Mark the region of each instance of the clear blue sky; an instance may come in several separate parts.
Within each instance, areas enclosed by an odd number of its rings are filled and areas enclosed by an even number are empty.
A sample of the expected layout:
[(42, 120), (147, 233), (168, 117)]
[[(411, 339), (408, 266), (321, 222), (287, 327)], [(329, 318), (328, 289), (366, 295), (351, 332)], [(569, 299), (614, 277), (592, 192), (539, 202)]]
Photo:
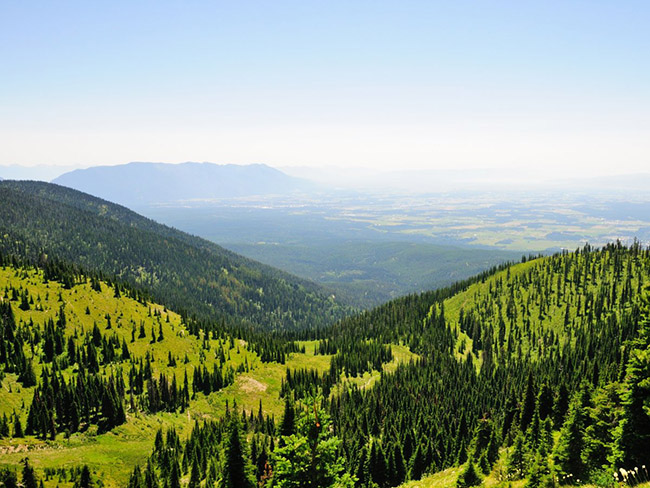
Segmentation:
[(0, 164), (117, 164), (134, 160), (178, 162), (189, 160), (238, 163), (265, 162), (274, 165), (347, 165), (384, 168), (526, 167), (532, 171), (561, 169), (570, 173), (650, 170), (650, 3), (618, 1), (455, 1), (439, 2), (327, 1), (265, 2), (59, 1), (40, 2), (0, 0)]

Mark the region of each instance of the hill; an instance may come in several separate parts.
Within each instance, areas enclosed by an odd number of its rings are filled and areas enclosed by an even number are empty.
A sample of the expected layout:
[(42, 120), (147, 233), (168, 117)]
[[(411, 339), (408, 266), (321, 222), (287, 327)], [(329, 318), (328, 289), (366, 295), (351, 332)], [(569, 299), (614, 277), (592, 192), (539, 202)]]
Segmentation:
[(125, 208), (74, 190), (47, 183), (3, 181), (0, 187), (0, 251), (29, 258), (36, 262), (50, 255), (90, 270), (95, 270), (150, 292), (157, 301), (177, 310), (232, 326), (245, 326), (264, 331), (287, 331), (318, 327), (333, 323), (347, 311), (320, 286), (240, 256), (212, 243), (156, 223)]
[[(42, 270), (12, 266), (3, 261), (0, 270), (0, 345), (0, 464), (17, 465), (27, 454), (40, 475), (54, 471), (64, 487), (81, 463), (88, 464), (96, 474), (101, 472), (105, 486), (125, 486), (133, 466), (144, 461), (152, 447), (155, 434), (160, 425), (175, 429), (181, 435), (190, 430), (194, 421), (221, 417), (227, 401), (239, 400), (239, 405), (250, 410), (258, 408), (262, 399), (268, 415), (279, 414), (283, 406), (278, 394), (284, 367), (276, 363), (266, 363), (242, 341), (224, 334), (192, 333), (193, 324), (163, 306), (128, 296), (117, 287), (83, 276), (71, 287), (47, 279)], [(308, 364), (294, 353), (286, 365)], [(116, 399), (112, 407), (105, 406), (105, 389)], [(264, 381), (264, 391), (254, 390), (259, 381)], [(17, 434), (17, 423), (26, 435)]]
[[(287, 371), (308, 371), (324, 374), (328, 373), (331, 355), (314, 354), (315, 341), (299, 343), (283, 362), (266, 361), (247, 343), (222, 332), (213, 332), (161, 305), (134, 296), (118, 283), (111, 284), (86, 275), (76, 275), (74, 283), (63, 283), (50, 278), (50, 268), (42, 269), (14, 264), (0, 255), (0, 468), (16, 469), (26, 457), (47, 488), (70, 487), (78, 480), (81, 465), (88, 465), (94, 477), (107, 487), (125, 487), (135, 465), (145, 465), (159, 431), (172, 432), (183, 443), (199, 425), (219, 421), (230, 408), (237, 412), (245, 411), (247, 429), (266, 432), (282, 415)], [(396, 347), (396, 359), (386, 365), (388, 371), (412, 357), (404, 348)]]
[(351, 460), (350, 469), (374, 457), (378, 466), (389, 466), (388, 473), (398, 473), (386, 482), (380, 468), (360, 470), (359, 478), (393, 486), (404, 480), (462, 465), (464, 474), (471, 464), (479, 479), (489, 473), (499, 483), (535, 479), (529, 486), (609, 481), (620, 467), (628, 472), (647, 463), (649, 454), (645, 447), (650, 439), (650, 417), (637, 402), (650, 400), (650, 393), (637, 387), (650, 377), (648, 365), (650, 309), (648, 298), (650, 252), (637, 246), (627, 249), (619, 244), (596, 250), (589, 248), (525, 262), (444, 290), (400, 299), (337, 324), (325, 349), (331, 353), (345, 351), (343, 361), (353, 363), (363, 352), (365, 340), (407, 344), (422, 360), (399, 368), (393, 375), (385, 375), (368, 393), (343, 395), (331, 411)]
[[(260, 484), (272, 477), (273, 483), (290, 482), (303, 487), (310, 481), (309, 460), (331, 475), (321, 486), (396, 486), (425, 477), (425, 486), (501, 486), (556, 486), (590, 483), (601, 486), (636, 484), (647, 480), (646, 467), (650, 437), (650, 416), (644, 406), (650, 399), (646, 383), (650, 377), (650, 298), (645, 288), (650, 281), (650, 250), (613, 244), (600, 250), (591, 247), (495, 269), (445, 289), (404, 297), (337, 323), (316, 345), (313, 353), (330, 355), (329, 374), (288, 372), (282, 391), (292, 416), (299, 418), (287, 431), (283, 422), (279, 430), (292, 436), (256, 430), (249, 439), (252, 455), (241, 462), (250, 463)], [(198, 463), (196, 447), (213, 438), (223, 441), (228, 422), (196, 428), (181, 449), (190, 454), (187, 463)], [(409, 350), (412, 359), (388, 371), (385, 366), (392, 359), (398, 343)], [(373, 380), (338, 383), (339, 373), (360, 379), (380, 369), (384, 372)], [(164, 450), (154, 449), (148, 462), (152, 467), (165, 465)], [(219, 461), (224, 452), (207, 448), (208, 464)], [(184, 463), (186, 456), (178, 456), (175, 462)], [(193, 478), (202, 482), (200, 469)]]
[[(504, 265), (444, 289), (403, 297), (342, 321), (319, 333), (319, 340), (299, 343), (286, 356), (286, 365), (261, 360), (245, 343), (238, 343), (222, 333), (207, 335), (191, 321), (185, 322), (156, 305), (131, 323), (126, 312), (117, 321), (119, 305), (94, 317), (102, 337), (97, 338), (89, 317), (86, 335), (78, 332), (81, 312), (66, 314), (66, 331), (88, 362), (92, 343), (102, 344), (98, 358), (112, 357), (100, 372), (107, 386), (138, 361), (124, 359), (118, 344), (124, 339), (130, 352), (142, 341), (160, 346), (154, 357), (175, 351), (169, 341), (187, 339), (203, 350), (203, 363), (235, 368), (233, 376), (221, 373), (221, 390), (204, 393), (206, 373), (191, 381), (196, 398), (170, 392), (161, 403), (155, 393), (136, 393), (135, 410), (123, 396), (126, 421), (111, 427), (111, 434), (98, 432), (106, 427), (104, 411), (89, 418), (92, 429), (84, 461), (94, 462), (93, 476), (102, 477), (107, 438), (117, 442), (136, 437), (128, 428), (132, 415), (153, 402), (161, 411), (137, 413), (151, 425), (160, 426), (147, 459), (144, 444), (112, 460), (122, 462), (121, 481), (130, 467), (129, 487), (160, 486), (156, 479), (180, 488), (210, 486), (235, 473), (229, 466), (243, 465), (239, 486), (248, 486), (254, 479), (263, 486), (290, 482), (301, 487), (316, 476), (323, 476), (321, 486), (395, 486), (425, 477), (424, 486), (471, 486), (485, 480), (485, 486), (549, 486), (590, 483), (609, 486), (616, 473), (622, 485), (645, 481), (650, 435), (650, 416), (644, 406), (650, 401), (650, 289), (650, 251), (637, 245), (627, 248), (617, 243), (598, 250), (590, 248)], [(23, 319), (19, 334), (5, 334), (5, 343), (17, 350), (15, 337), (23, 338), (22, 350), (38, 369), (56, 349), (61, 302), (50, 303), (53, 325), (28, 320), (45, 292), (25, 288), (41, 286), (30, 271), (8, 269), (6, 295), (15, 314)], [(32, 378), (19, 368), (6, 374), (3, 404), (20, 405), (24, 382)], [(94, 280), (80, 280), (71, 288), (57, 287), (66, 308), (91, 293)], [(51, 466), (56, 455), (34, 449), (32, 462)], [(177, 368), (200, 368), (201, 352), (175, 364)], [(53, 363), (69, 375), (70, 353), (63, 350)], [(71, 465), (63, 434), (56, 433), (54, 446)], [(15, 466), (22, 454), (5, 452), (2, 457)], [(107, 412), (119, 412), (119, 402), (108, 402)], [(197, 424), (180, 421), (187, 409)], [(139, 339), (138, 320), (145, 320), (144, 337)], [(114, 298), (117, 293), (101, 284), (102, 292)], [(225, 399), (237, 399), (238, 407), (226, 407)], [(29, 435), (25, 438), (44, 449), (43, 442)], [(138, 388), (137, 374), (128, 384)], [(226, 387), (223, 378), (234, 378)], [(44, 431), (53, 423), (42, 422)]]
[(289, 176), (264, 164), (240, 165), (219, 165), (211, 163), (197, 163), (191, 162), (176, 164), (134, 162), (128, 164), (112, 166), (102, 166), (73, 170), (53, 179), (53, 183), (72, 188), (114, 202), (128, 206), (175, 202), (190, 200), (194, 201), (232, 198), (259, 195), (275, 195), (309, 190), (313, 188), (313, 184), (301, 179)]

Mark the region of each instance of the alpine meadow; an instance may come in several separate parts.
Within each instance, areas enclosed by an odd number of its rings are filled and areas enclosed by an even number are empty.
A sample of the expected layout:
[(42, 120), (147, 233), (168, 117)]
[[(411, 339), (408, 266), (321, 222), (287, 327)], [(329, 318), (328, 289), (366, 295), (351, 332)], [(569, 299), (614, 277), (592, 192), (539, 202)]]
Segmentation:
[(650, 2), (410, 0), (143, 1), (109, 0), (50, 2), (0, 1), (0, 468), (0, 488), (650, 488)]

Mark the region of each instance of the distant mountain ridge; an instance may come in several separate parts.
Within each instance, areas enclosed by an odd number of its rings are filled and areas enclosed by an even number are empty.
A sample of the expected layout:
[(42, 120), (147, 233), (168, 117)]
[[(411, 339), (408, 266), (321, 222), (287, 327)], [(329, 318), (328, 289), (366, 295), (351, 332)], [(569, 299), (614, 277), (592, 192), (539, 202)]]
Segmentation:
[(114, 202), (127, 206), (196, 200), (209, 200), (260, 195), (284, 194), (312, 189), (314, 184), (306, 180), (290, 176), (280, 171), (263, 164), (242, 165), (187, 162), (178, 164), (139, 162), (133, 162), (127, 164), (112, 166), (99, 166), (71, 171), (53, 179), (53, 183), (71, 188)]

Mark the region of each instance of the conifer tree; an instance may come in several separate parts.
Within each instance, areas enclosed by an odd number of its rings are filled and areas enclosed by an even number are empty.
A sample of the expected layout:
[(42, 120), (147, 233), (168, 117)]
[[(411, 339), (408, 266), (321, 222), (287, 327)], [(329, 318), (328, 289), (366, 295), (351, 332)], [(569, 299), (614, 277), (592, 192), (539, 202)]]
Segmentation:
[(18, 488), (18, 483), (16, 474), (11, 468), (5, 468), (0, 471), (0, 484), (5, 488)]
[(368, 462), (368, 472), (372, 481), (382, 488), (386, 486), (388, 481), (388, 468), (385, 456), (380, 444), (379, 444), (377, 440), (373, 440), (370, 448)]
[(201, 481), (201, 477), (199, 468), (199, 464), (196, 455), (192, 462), (191, 473), (188, 488), (198, 488)]
[(341, 441), (332, 434), (330, 416), (319, 407), (320, 399), (308, 399), (306, 403), (312, 407), (300, 413), (296, 423), (296, 434), (286, 437), (286, 445), (275, 449), (271, 456), (271, 463), (273, 471), (273, 486), (280, 488), (296, 487), (315, 488), (327, 488), (336, 486), (338, 488), (352, 488), (354, 484), (354, 477), (344, 472), (343, 460), (338, 451)]
[(535, 409), (536, 402), (536, 398), (534, 388), (534, 383), (533, 374), (531, 370), (528, 376), (527, 386), (523, 402), (520, 418), (520, 424), (522, 431), (526, 430), (533, 417)]
[(555, 461), (555, 465), (558, 469), (561, 481), (565, 478), (572, 479), (585, 479), (585, 465), (581, 456), (584, 446), (584, 430), (587, 426), (587, 409), (590, 399), (589, 391), (583, 387), (578, 391), (573, 400), (561, 431), (554, 457)]
[(72, 488), (92, 488), (94, 485), (91, 475), (90, 471), (87, 465), (84, 465), (82, 469), (79, 477)]
[(423, 451), (420, 445), (418, 445), (412, 457), (411, 462), (409, 467), (408, 478), (411, 480), (420, 480), (427, 467), (426, 465)]
[(616, 433), (616, 465), (628, 469), (648, 464), (648, 455), (650, 443), (650, 302), (650, 296), (646, 295), (643, 300), (642, 315), (638, 338), (635, 342), (629, 356), (622, 398), (623, 407), (620, 424)]
[(128, 483), (127, 488), (143, 488), (143, 484), (142, 473), (139, 465), (136, 465), (132, 473)]
[(29, 461), (26, 457), (23, 461), (22, 480), (22, 484), (23, 488), (38, 488), (38, 482), (35, 475), (34, 470), (30, 464), (29, 465)]
[(456, 485), (459, 488), (464, 488), (481, 485), (482, 480), (475, 468), (474, 464), (470, 458), (465, 468), (458, 477)]
[(159, 488), (158, 479), (150, 457), (147, 462), (147, 465), (145, 469), (144, 476), (144, 488)]
[(524, 488), (552, 488), (554, 485), (550, 468), (548, 463), (548, 459), (546, 455), (539, 451), (537, 451), (532, 461), (530, 469), (528, 473), (527, 480)]
[(252, 472), (252, 466), (246, 452), (246, 445), (241, 433), (241, 428), (238, 421), (237, 415), (233, 415), (228, 430), (228, 437), (225, 450), (225, 457), (223, 475), (221, 483), (221, 488), (254, 488), (255, 484)]
[(516, 480), (522, 478), (526, 470), (526, 451), (524, 437), (521, 433), (519, 433), (515, 438), (513, 445), (507, 457), (506, 466), (508, 476)]
[(18, 415), (14, 414), (14, 424), (13, 437), (16, 438), (20, 438), (24, 437), (24, 433), (23, 431), (22, 424)]
[(280, 439), (280, 445), (283, 445), (284, 442), (283, 437), (292, 435), (296, 433), (295, 424), (295, 412), (293, 403), (291, 400), (290, 395), (285, 396), (285, 403), (283, 416), (279, 431)]

